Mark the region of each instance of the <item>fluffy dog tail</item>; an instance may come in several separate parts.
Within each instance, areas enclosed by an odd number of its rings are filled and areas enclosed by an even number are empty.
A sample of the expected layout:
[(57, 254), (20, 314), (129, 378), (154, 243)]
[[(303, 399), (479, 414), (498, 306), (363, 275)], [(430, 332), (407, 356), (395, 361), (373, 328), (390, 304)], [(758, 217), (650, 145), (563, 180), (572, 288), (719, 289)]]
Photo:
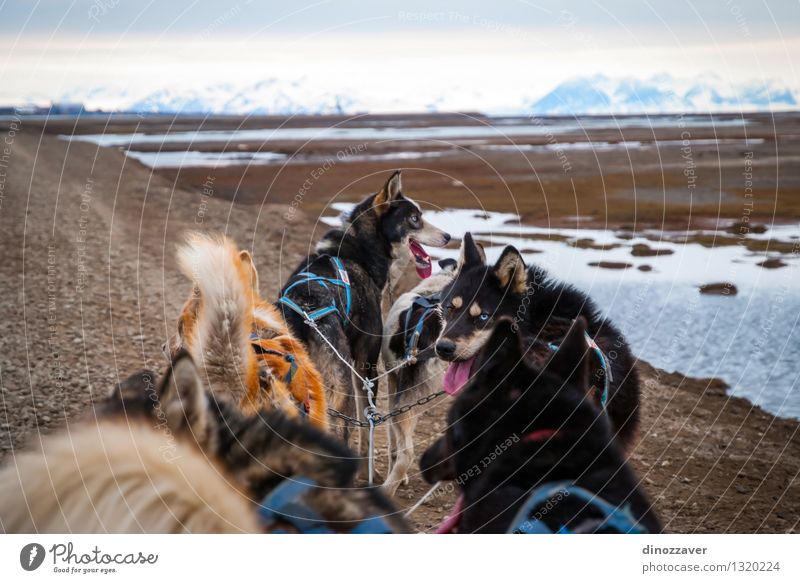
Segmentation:
[(245, 265), (235, 245), (226, 238), (214, 238), (193, 232), (187, 238), (186, 244), (179, 247), (177, 257), (180, 270), (195, 284), (195, 294), (198, 299), (196, 322), (184, 340), (193, 358), (205, 375), (206, 382), (215, 395), (229, 397), (246, 409), (254, 409), (258, 407), (259, 389), (258, 364), (250, 344), (255, 297), (252, 292), (249, 265)]

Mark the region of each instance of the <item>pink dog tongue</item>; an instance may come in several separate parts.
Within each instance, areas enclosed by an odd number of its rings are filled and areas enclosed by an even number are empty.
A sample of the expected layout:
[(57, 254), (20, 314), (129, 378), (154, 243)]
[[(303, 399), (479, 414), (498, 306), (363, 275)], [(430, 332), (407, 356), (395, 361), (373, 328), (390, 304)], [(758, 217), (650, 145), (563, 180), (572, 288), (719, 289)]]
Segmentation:
[(431, 258), (420, 244), (413, 240), (409, 240), (409, 248), (415, 260), (415, 268), (419, 277), (423, 279), (429, 278), (432, 272)]
[(460, 522), (460, 515), (463, 510), (464, 500), (463, 495), (458, 497), (458, 498), (453, 508), (448, 515), (439, 526), (436, 531), (436, 534), (453, 534), (455, 529), (457, 528)]
[(451, 396), (455, 394), (466, 384), (469, 379), (474, 357), (468, 360), (459, 362), (452, 362), (446, 371), (443, 380), (443, 390)]

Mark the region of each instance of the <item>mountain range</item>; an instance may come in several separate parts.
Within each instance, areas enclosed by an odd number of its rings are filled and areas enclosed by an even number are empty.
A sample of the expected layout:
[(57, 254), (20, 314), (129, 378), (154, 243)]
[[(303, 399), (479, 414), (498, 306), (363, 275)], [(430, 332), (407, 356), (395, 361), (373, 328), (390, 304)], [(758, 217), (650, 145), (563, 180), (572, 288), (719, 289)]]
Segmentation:
[[(691, 79), (680, 79), (664, 73), (645, 79), (628, 77), (614, 78), (601, 75), (573, 78), (559, 84), (544, 95), (520, 98), (518, 103), (509, 105), (507, 95), (503, 104), (497, 102), (497, 93), (472, 89), (468, 101), (475, 103), (469, 109), (489, 114), (522, 115), (620, 114), (647, 113), (796, 110), (800, 101), (800, 91), (776, 80), (749, 80), (732, 86), (713, 72)], [(292, 80), (269, 79), (246, 85), (220, 84), (185, 90), (163, 88), (144, 95), (98, 87), (87, 90), (75, 90), (61, 96), (57, 102), (83, 103), (88, 110), (121, 111), (149, 113), (236, 114), (350, 114), (363, 112), (406, 111), (451, 111), (464, 108), (463, 90), (456, 88), (436, 96), (394, 95), (392, 102), (345, 88), (321, 88), (313, 86), (306, 77)], [(463, 96), (457, 105), (450, 102), (450, 95)]]
[(611, 78), (601, 75), (571, 79), (560, 84), (544, 96), (529, 103), (527, 112), (538, 114), (599, 114), (622, 113), (654, 113), (795, 110), (800, 100), (800, 91), (794, 90), (774, 80), (750, 81), (731, 87), (715, 74), (709, 73), (698, 79), (678, 79), (666, 74), (658, 75), (645, 80), (633, 78)]

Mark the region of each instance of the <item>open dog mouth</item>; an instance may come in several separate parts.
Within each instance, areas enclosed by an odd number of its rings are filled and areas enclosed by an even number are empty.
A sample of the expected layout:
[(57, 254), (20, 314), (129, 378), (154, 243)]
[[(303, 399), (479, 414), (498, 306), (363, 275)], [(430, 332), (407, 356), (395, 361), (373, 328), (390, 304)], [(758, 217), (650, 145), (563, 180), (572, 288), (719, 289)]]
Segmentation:
[(449, 513), (436, 530), (436, 534), (455, 534), (459, 532), (460, 520), (464, 505), (464, 499), (463, 495), (460, 495), (457, 500), (454, 506)]
[(422, 246), (417, 241), (410, 237), (408, 244), (409, 249), (415, 261), (415, 266), (418, 276), (423, 279), (429, 278), (432, 272), (431, 258)]
[(473, 365), (475, 361), (475, 357), (462, 361), (455, 361), (450, 364), (445, 373), (443, 380), (443, 390), (448, 394), (452, 396), (459, 392), (468, 381), (471, 374)]

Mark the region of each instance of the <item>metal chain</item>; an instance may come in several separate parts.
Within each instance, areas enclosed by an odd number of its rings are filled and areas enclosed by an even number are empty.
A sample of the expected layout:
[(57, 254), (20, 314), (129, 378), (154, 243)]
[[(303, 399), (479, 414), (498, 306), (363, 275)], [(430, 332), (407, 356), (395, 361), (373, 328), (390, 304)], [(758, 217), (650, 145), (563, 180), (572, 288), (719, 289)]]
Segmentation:
[(328, 407), (328, 414), (332, 417), (341, 419), (348, 423), (357, 427), (361, 427), (366, 428), (370, 426), (369, 422), (360, 420), (356, 418), (349, 416), (334, 409)]
[[(445, 393), (445, 391), (441, 390), (421, 398), (415, 402), (398, 408), (389, 412), (384, 415), (378, 415), (374, 419), (374, 425), (377, 426), (393, 418), (405, 413), (418, 406), (420, 406), (432, 401)], [(349, 416), (329, 407), (328, 412), (330, 416), (341, 419), (355, 426), (367, 428), (371, 424), (367, 421), (362, 421), (359, 419)]]
[[(332, 351), (339, 360), (345, 364), (362, 383), (362, 389), (366, 392), (368, 404), (363, 411), (366, 423), (329, 408), (328, 413), (362, 428), (368, 428), (368, 467), (369, 485), (373, 484), (374, 464), (374, 428), (389, 418), (400, 413), (393, 412), (381, 417), (374, 402), (375, 396), (373, 389), (377, 380), (412, 362), (415, 358), (406, 358), (394, 367), (373, 378), (362, 376), (350, 362), (345, 358), (322, 332), (313, 319), (304, 311), (302, 311), (306, 324), (313, 329)], [(419, 401), (428, 402), (429, 398), (424, 398)], [(434, 397), (438, 397), (441, 392)]]
[(437, 398), (445, 393), (445, 391), (441, 390), (419, 399), (415, 402), (398, 408), (380, 417), (379, 423), (382, 423), (407, 412), (414, 408), (425, 404)]

